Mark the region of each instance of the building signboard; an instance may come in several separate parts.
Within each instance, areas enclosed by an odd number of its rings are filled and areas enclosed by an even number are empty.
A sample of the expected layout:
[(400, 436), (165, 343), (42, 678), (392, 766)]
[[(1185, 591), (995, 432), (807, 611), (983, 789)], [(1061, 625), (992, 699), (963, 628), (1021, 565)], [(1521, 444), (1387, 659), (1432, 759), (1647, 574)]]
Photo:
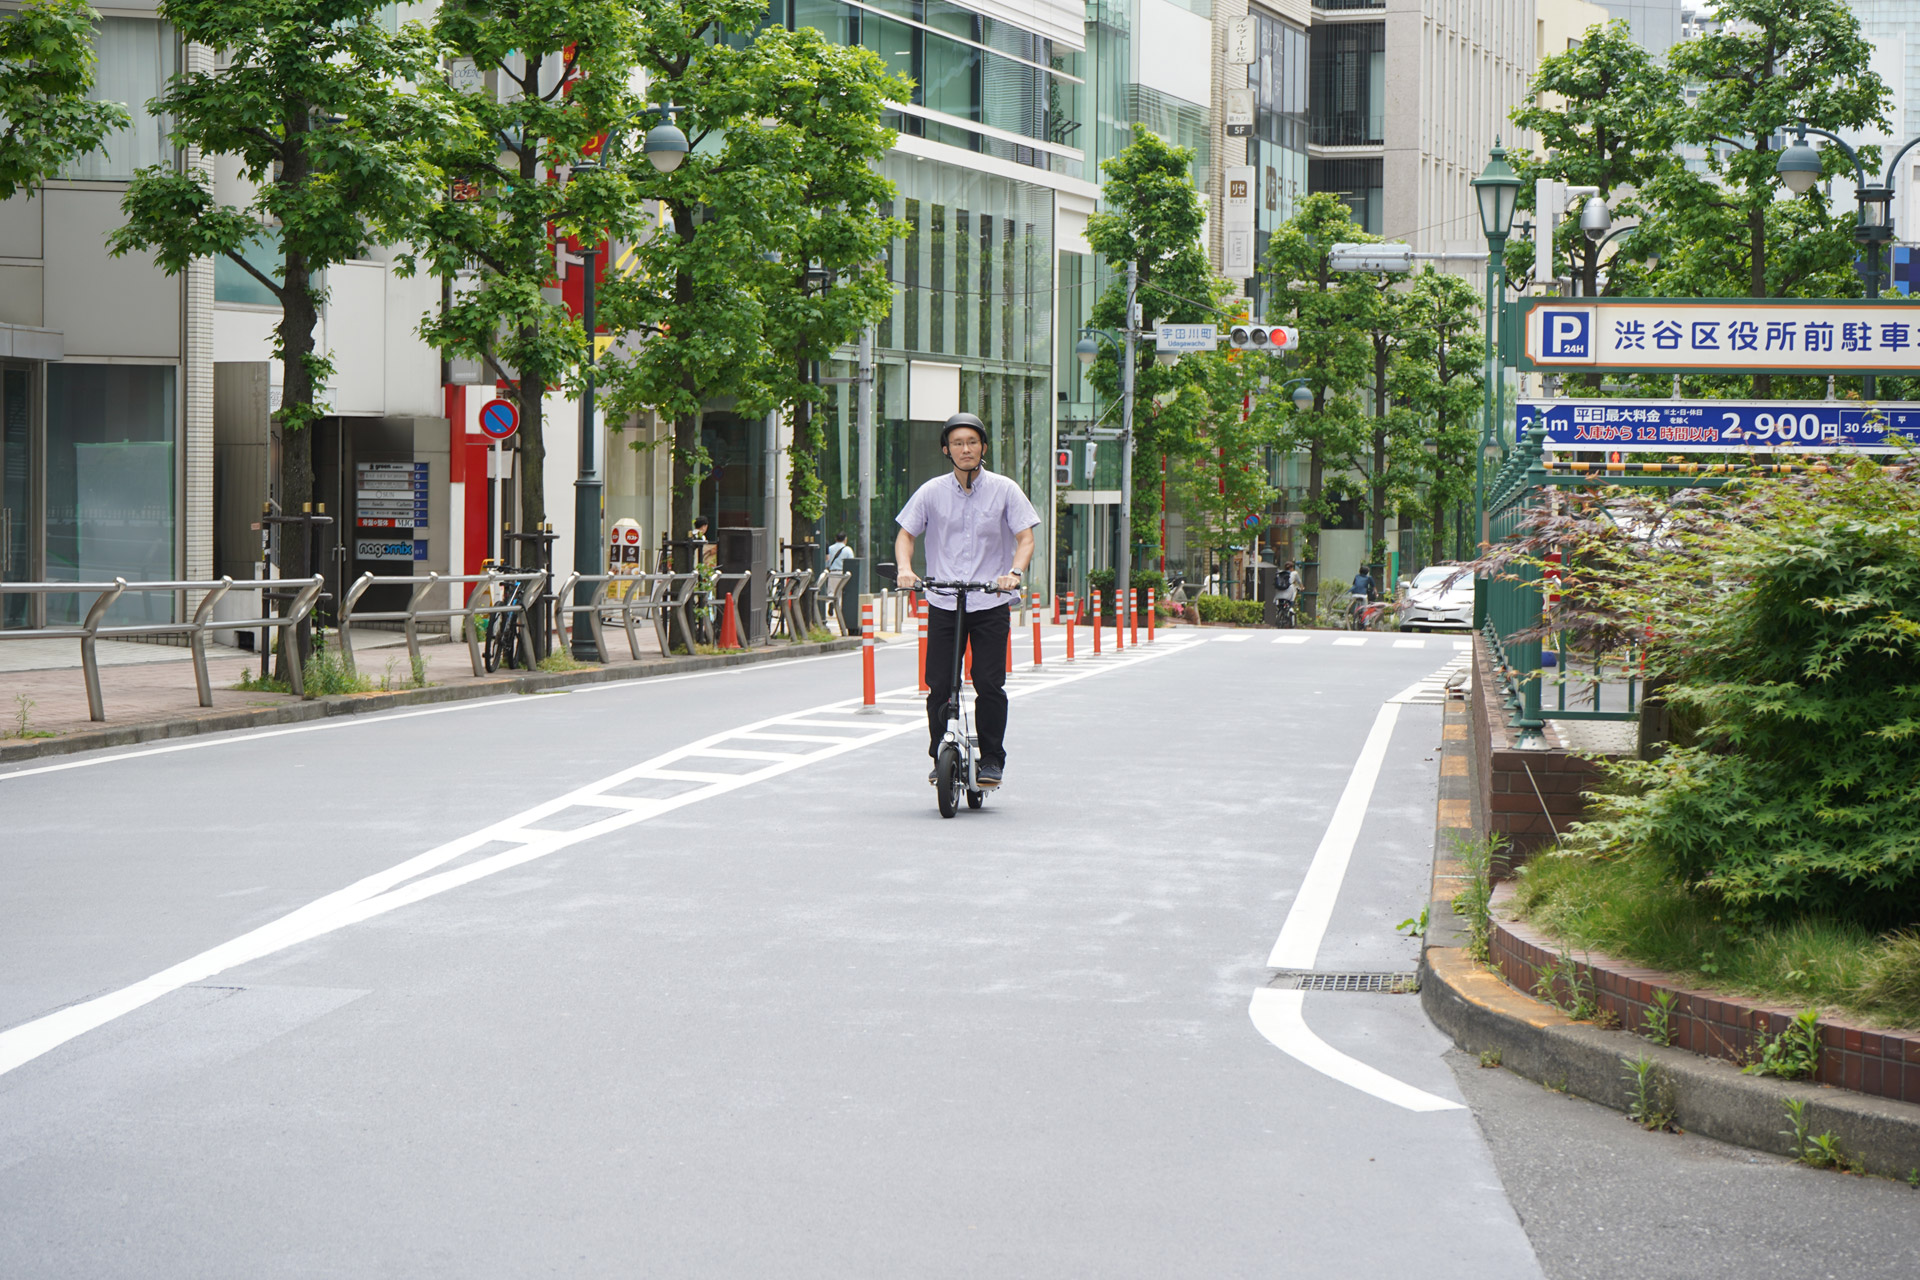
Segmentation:
[(355, 524), (367, 528), (405, 529), (426, 527), (429, 522), (429, 462), (418, 461), (402, 463), (359, 462), (355, 464)]
[(427, 540), (402, 538), (386, 539), (357, 538), (355, 542), (355, 556), (360, 561), (402, 561), (409, 562), (424, 561), (428, 558), (427, 549)]
[(1526, 371), (1701, 373), (1908, 374), (1920, 372), (1920, 309), (1904, 299), (1778, 299), (1542, 298), (1526, 302), (1519, 367)]
[(1255, 109), (1254, 90), (1250, 88), (1226, 89), (1225, 96), (1226, 118), (1226, 132), (1228, 137), (1251, 137), (1253, 130)]
[(1222, 274), (1230, 279), (1245, 280), (1254, 274), (1254, 189), (1256, 170), (1251, 166), (1227, 166), (1224, 171), (1225, 195), (1222, 225), (1223, 241)]
[(1553, 399), (1520, 402), (1515, 408), (1518, 437), (1541, 431), (1547, 452), (1590, 451), (1645, 453), (1824, 453), (1842, 451), (1892, 454), (1903, 447), (1886, 437), (1900, 436), (1920, 446), (1920, 406), (1834, 401), (1627, 400)]

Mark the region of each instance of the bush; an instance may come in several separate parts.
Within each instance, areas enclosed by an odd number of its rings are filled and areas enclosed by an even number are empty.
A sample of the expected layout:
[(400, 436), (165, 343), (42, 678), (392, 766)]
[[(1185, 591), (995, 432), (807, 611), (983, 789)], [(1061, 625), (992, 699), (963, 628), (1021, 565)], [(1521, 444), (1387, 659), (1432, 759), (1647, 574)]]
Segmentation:
[(1576, 549), (1572, 608), (1605, 627), (1649, 635), (1647, 674), (1668, 682), (1663, 692), (1690, 736), (1653, 761), (1625, 760), (1605, 765), (1610, 785), (1574, 842), (1588, 851), (1647, 862), (1685, 888), (1753, 920), (1827, 914), (1877, 929), (1920, 923), (1920, 500), (1911, 466), (1888, 467), (1861, 458), (1837, 473), (1749, 483), (1659, 507), (1651, 498), (1600, 497), (1610, 518), (1539, 532)]
[(1198, 619), (1203, 622), (1226, 623), (1242, 625), (1260, 625), (1263, 621), (1263, 606), (1258, 600), (1236, 600), (1216, 595), (1201, 595), (1193, 601)]

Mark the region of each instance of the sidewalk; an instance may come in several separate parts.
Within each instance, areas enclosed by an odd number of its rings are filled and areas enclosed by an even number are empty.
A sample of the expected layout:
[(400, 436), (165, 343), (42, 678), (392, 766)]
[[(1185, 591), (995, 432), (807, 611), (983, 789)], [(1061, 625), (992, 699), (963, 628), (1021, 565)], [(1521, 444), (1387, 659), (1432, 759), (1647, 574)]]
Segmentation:
[[(572, 671), (501, 671), (475, 678), (466, 645), (435, 636), (422, 644), (427, 687), (412, 688), (413, 672), (401, 633), (356, 631), (354, 648), (358, 673), (374, 682), (376, 692), (304, 699), (287, 694), (234, 688), (245, 674), (259, 675), (259, 656), (250, 651), (210, 644), (208, 663), (214, 706), (199, 708), (189, 650), (179, 646), (102, 641), (98, 649), (106, 721), (90, 721), (77, 640), (25, 640), (0, 643), (0, 763), (163, 739), (502, 694), (677, 673), (856, 649), (858, 637), (803, 644), (780, 642), (753, 650), (712, 655), (662, 655), (649, 626), (642, 636), (642, 658), (632, 661), (624, 634), (615, 629), (607, 636), (613, 662)], [(20, 736), (23, 713), (27, 737)]]

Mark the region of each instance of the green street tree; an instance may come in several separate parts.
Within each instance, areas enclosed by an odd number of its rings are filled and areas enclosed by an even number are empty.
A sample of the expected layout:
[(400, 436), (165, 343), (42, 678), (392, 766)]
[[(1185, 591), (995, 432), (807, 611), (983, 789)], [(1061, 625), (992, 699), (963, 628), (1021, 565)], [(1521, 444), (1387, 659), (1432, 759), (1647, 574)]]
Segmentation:
[[(448, 353), (480, 359), (499, 379), (511, 383), (519, 411), (519, 529), (534, 532), (544, 522), (544, 396), (576, 374), (588, 349), (583, 327), (558, 301), (557, 288), (565, 237), (576, 234), (584, 245), (633, 232), (639, 213), (628, 177), (612, 167), (574, 168), (632, 116), (633, 14), (625, 0), (449, 0), (435, 15), (434, 33), (461, 76), (435, 75), (422, 94), (443, 123), (430, 149), (446, 181), (424, 206), (413, 238), (434, 272), (446, 278), (464, 272), (448, 306), (422, 324), (422, 336)], [(582, 271), (577, 259), (563, 269)]]
[(1182, 356), (1181, 365), (1190, 365), (1191, 381), (1177, 393), (1177, 400), (1168, 408), (1178, 413), (1192, 445), (1173, 457), (1169, 469), (1170, 485), (1185, 516), (1190, 537), (1198, 530), (1207, 545), (1220, 551), (1224, 571), (1231, 547), (1252, 542), (1258, 534), (1246, 526), (1246, 518), (1263, 514), (1278, 493), (1269, 481), (1266, 456), (1276, 441), (1277, 420), (1271, 413), (1245, 413), (1243, 408), (1281, 368), (1276, 359), (1262, 353), (1223, 352)]
[[(1111, 268), (1114, 278), (1092, 307), (1092, 325), (1116, 332), (1125, 325), (1126, 267), (1131, 262), (1138, 268), (1137, 296), (1143, 323), (1212, 323), (1224, 320), (1228, 285), (1213, 273), (1202, 239), (1206, 216), (1191, 178), (1192, 149), (1169, 144), (1136, 123), (1131, 144), (1102, 165), (1104, 210), (1089, 216), (1088, 244)], [(1200, 379), (1209, 361), (1190, 356), (1168, 367), (1155, 362), (1152, 342), (1137, 343), (1134, 389), (1135, 451), (1131, 539), (1134, 546), (1159, 547), (1160, 504), (1157, 481), (1164, 458), (1178, 458), (1198, 446), (1193, 433), (1198, 401), (1184, 400), (1180, 393)], [(1120, 395), (1120, 354), (1103, 343), (1088, 378), (1098, 394), (1110, 405)]]
[(1373, 239), (1352, 221), (1351, 210), (1336, 194), (1315, 192), (1297, 203), (1295, 215), (1269, 238), (1265, 268), (1268, 323), (1298, 327), (1301, 342), (1288, 373), (1305, 379), (1314, 399), (1307, 409), (1296, 408), (1287, 397), (1269, 397), (1271, 411), (1281, 414), (1277, 439), (1283, 450), (1308, 454), (1308, 478), (1303, 545), (1298, 549), (1307, 593), (1317, 593), (1320, 529), (1333, 510), (1328, 491), (1347, 491), (1340, 473), (1360, 467), (1371, 436), (1358, 399), (1372, 369), (1372, 352), (1365, 325), (1375, 290), (1369, 280), (1331, 271), (1327, 257), (1333, 244)]
[[(1796, 119), (1843, 135), (1870, 125), (1883, 127), (1889, 92), (1870, 68), (1873, 46), (1862, 38), (1856, 16), (1837, 0), (1725, 0), (1716, 10), (1721, 29), (1674, 46), (1668, 65), (1681, 80), (1700, 87), (1698, 96), (1680, 123), (1683, 139), (1708, 146), (1708, 175), (1669, 165), (1646, 187), (1659, 219), (1659, 289), (1669, 296), (1831, 297), (1859, 293), (1859, 282), (1851, 277), (1853, 211), (1828, 209), (1822, 200), (1793, 200), (1782, 190), (1775, 172), (1781, 133)], [(1851, 176), (1851, 169), (1835, 147), (1824, 151), (1830, 176)], [(1751, 379), (1756, 397), (1773, 393), (1769, 374)]]
[[(873, 170), (895, 136), (880, 124), (885, 102), (908, 94), (873, 51), (831, 44), (810, 28), (761, 27), (766, 5), (758, 0), (691, 0), (684, 4), (636, 10), (635, 53), (656, 106), (670, 105), (692, 148), (678, 168), (664, 174), (640, 163), (630, 170), (638, 196), (660, 209), (659, 223), (634, 246), (634, 269), (609, 284), (603, 296), (610, 327), (640, 335), (601, 367), (611, 409), (625, 414), (650, 408), (673, 423), (673, 523), (680, 530), (692, 520), (695, 478), (708, 470), (700, 417), (709, 400), (730, 395), (740, 415), (761, 415), (781, 405), (797, 407), (791, 497), (796, 533), (819, 516), (825, 502), (816, 471), (820, 437), (811, 424), (811, 407), (825, 398), (804, 371), (886, 312), (890, 296), (883, 255), (900, 225), (887, 217), (892, 185)], [(636, 133), (663, 118), (643, 111)]]
[[(390, 34), (376, 0), (163, 0), (158, 11), (183, 41), (220, 50), (221, 65), (215, 70), (189, 70), (177, 75), (152, 107), (172, 120), (175, 144), (235, 158), (251, 194), (242, 205), (220, 203), (204, 170), (159, 164), (139, 172), (121, 204), (128, 221), (108, 239), (114, 255), (147, 249), (168, 274), (181, 273), (194, 259), (223, 256), (254, 276), (282, 304), (274, 351), (282, 364), (281, 494), (286, 510), (297, 511), (312, 498), (311, 423), (325, 412), (319, 396), (333, 367), (316, 349), (315, 328), (323, 292), (317, 279), (327, 268), (361, 256), (394, 227), (406, 225), (427, 197), (429, 175), (417, 141), (430, 128), (429, 115), (408, 82), (432, 72), (431, 43), (417, 25)], [(288, 575), (306, 572), (306, 547), (295, 525), (279, 539), (279, 567)], [(264, 271), (247, 252), (264, 241), (272, 246), (278, 267)], [(281, 670), (292, 657), (282, 648)]]
[(128, 125), (131, 117), (123, 104), (91, 100), (96, 62), (91, 38), (97, 15), (84, 0), (31, 0), (0, 24), (0, 202), (33, 190), (72, 161), (99, 148), (111, 133)]
[(1408, 341), (1390, 376), (1390, 392), (1398, 405), (1415, 418), (1419, 427), (1405, 438), (1416, 444), (1424, 477), (1426, 513), (1429, 524), (1429, 561), (1467, 558), (1464, 528), (1455, 527), (1453, 553), (1449, 555), (1446, 534), (1448, 511), (1460, 511), (1472, 492), (1475, 452), (1479, 442), (1484, 346), (1479, 295), (1469, 281), (1428, 267), (1410, 280), (1403, 302), (1408, 324)]
[[(1420, 419), (1399, 404), (1391, 375), (1405, 357), (1421, 316), (1397, 285), (1394, 277), (1383, 274), (1356, 276), (1355, 296), (1360, 308), (1355, 321), (1365, 337), (1369, 359), (1368, 391), (1372, 409), (1368, 426), (1367, 492), (1369, 499), (1368, 562), (1384, 567), (1387, 562), (1386, 520), (1390, 510), (1396, 514), (1414, 494), (1420, 473), (1416, 438)], [(1357, 287), (1362, 280), (1371, 287), (1367, 291)]]
[[(1535, 209), (1535, 180), (1548, 177), (1566, 184), (1597, 187), (1618, 220), (1643, 217), (1646, 211), (1638, 192), (1664, 168), (1675, 163), (1673, 147), (1681, 121), (1683, 102), (1678, 79), (1635, 42), (1625, 21), (1617, 20), (1590, 28), (1577, 46), (1542, 59), (1521, 106), (1510, 113), (1513, 123), (1537, 134), (1542, 155), (1509, 154), (1523, 183), (1519, 193), (1519, 208)], [(1580, 283), (1583, 296), (1620, 293), (1633, 277), (1617, 268), (1643, 249), (1636, 235), (1623, 235), (1605, 250), (1580, 233), (1578, 207), (1569, 212), (1554, 210), (1556, 276), (1563, 266)], [(1510, 270), (1516, 279), (1532, 268), (1532, 243), (1518, 237), (1510, 243)], [(1602, 253), (1615, 260), (1603, 286), (1601, 279)]]

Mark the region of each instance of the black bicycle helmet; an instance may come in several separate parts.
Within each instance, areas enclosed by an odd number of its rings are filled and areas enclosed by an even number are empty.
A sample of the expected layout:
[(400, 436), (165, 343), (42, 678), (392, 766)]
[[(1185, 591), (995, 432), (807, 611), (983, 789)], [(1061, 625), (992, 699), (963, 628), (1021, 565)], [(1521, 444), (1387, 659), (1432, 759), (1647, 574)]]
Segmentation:
[(963, 427), (973, 429), (978, 435), (984, 445), (988, 437), (984, 424), (975, 414), (960, 412), (948, 418), (943, 426), (939, 443), (943, 449), (947, 446), (950, 433), (955, 429)]

